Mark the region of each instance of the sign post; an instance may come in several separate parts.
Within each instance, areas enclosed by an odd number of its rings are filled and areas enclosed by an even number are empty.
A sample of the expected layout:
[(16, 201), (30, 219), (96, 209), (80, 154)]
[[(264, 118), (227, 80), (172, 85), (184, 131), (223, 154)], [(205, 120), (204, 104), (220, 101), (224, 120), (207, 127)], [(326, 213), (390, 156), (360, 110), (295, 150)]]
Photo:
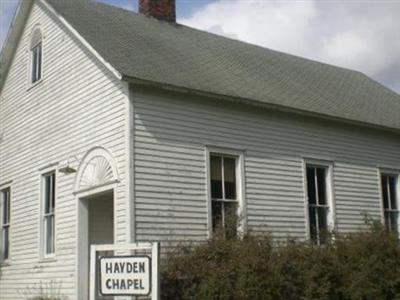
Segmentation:
[[(97, 294), (104, 296), (151, 296), (151, 300), (159, 300), (159, 243), (137, 243), (125, 245), (91, 245), (90, 286), (90, 300), (95, 300)], [(127, 252), (133, 251), (145, 251), (145, 254), (135, 255), (119, 255), (105, 256), (97, 255), (101, 253), (114, 251)]]

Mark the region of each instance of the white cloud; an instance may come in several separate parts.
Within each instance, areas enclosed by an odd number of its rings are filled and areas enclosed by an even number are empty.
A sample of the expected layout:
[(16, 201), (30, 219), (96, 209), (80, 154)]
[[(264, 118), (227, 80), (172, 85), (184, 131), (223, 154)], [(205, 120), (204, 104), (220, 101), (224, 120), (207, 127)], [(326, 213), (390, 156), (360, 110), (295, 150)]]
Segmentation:
[(194, 27), (235, 38), (251, 43), (278, 50), (361, 71), (399, 91), (400, 71), (400, 1), (364, 1), (324, 1), (311, 0), (297, 1), (259, 0), (219, 0), (203, 7), (189, 18), (181, 19), (181, 23)]

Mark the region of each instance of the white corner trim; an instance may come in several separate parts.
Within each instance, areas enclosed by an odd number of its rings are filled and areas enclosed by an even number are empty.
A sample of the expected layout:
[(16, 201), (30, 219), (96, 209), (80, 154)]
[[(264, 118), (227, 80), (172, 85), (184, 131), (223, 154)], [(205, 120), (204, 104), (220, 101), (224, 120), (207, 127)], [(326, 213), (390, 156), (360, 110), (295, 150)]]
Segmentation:
[(99, 54), (72, 26), (59, 14), (54, 10), (52, 6), (47, 3), (47, 1), (43, 0), (38, 0), (38, 2), (44, 5), (53, 15), (57, 17), (66, 28), (85, 46), (104, 66), (108, 69), (120, 80), (122, 80), (122, 76), (120, 72), (118, 71)]
[(126, 153), (125, 157), (126, 161), (126, 185), (127, 185), (125, 198), (126, 208), (126, 243), (136, 242), (135, 216), (134, 212), (135, 207), (134, 188), (134, 145), (135, 141), (134, 132), (134, 111), (133, 94), (130, 88), (129, 83), (123, 82), (124, 90), (126, 94), (125, 119), (125, 143)]

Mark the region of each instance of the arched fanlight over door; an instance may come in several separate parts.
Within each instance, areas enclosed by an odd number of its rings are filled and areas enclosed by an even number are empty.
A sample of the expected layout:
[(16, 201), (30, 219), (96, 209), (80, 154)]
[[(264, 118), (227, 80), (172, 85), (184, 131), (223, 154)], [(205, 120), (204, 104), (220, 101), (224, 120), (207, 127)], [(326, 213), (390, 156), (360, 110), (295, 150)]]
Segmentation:
[(76, 179), (75, 186), (75, 193), (83, 191), (86, 191), (118, 182), (118, 175), (116, 165), (114, 160), (111, 154), (105, 149), (101, 147), (96, 147), (87, 152), (87, 153), (84, 157), (79, 167)]

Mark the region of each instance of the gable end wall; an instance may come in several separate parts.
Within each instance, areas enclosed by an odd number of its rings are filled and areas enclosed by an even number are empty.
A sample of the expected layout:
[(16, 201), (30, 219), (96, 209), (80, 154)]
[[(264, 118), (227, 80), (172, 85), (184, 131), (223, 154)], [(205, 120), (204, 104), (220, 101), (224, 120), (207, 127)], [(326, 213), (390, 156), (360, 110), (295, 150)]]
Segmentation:
[[(75, 174), (57, 174), (56, 227), (56, 259), (52, 261), (41, 261), (39, 251), (40, 169), (53, 164), (61, 165), (69, 161), (72, 167), (78, 168), (80, 161), (86, 152), (94, 146), (102, 146), (109, 150), (116, 160), (120, 181), (117, 188), (115, 212), (117, 228), (117, 242), (125, 241), (127, 232), (125, 227), (126, 195), (126, 112), (128, 100), (128, 88), (86, 50), (44, 6), (35, 2), (18, 46), (1, 95), (0, 104), (0, 185), (11, 180), (11, 261), (9, 266), (2, 267), (0, 282), (0, 298), (6, 300), (25, 298), (24, 293), (35, 293), (41, 285), (47, 287), (50, 281), (61, 287), (61, 293), (71, 299), (76, 299), (76, 254), (77, 220), (77, 200), (73, 194)], [(39, 24), (43, 34), (43, 82), (32, 88), (28, 88), (28, 47), (32, 28)]]

